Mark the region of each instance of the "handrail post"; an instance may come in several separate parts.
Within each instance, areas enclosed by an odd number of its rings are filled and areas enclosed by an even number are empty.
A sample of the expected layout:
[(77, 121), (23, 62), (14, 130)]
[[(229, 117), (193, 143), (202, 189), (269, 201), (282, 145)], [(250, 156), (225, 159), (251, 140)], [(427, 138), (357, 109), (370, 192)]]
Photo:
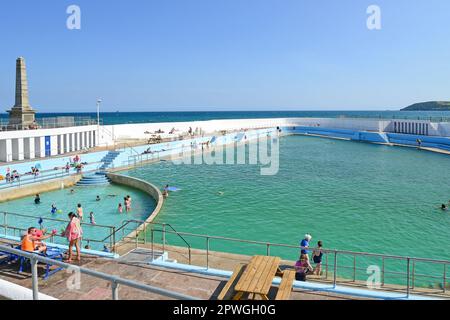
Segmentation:
[(143, 238), (143, 242), (145, 246), (146, 244), (146, 222), (144, 222)]
[(5, 235), (7, 235), (8, 228), (7, 223), (7, 212), (4, 212), (4, 223)]
[(38, 271), (37, 267), (38, 265), (38, 261), (36, 258), (32, 257), (30, 260), (32, 276), (32, 286), (33, 300), (39, 300), (38, 277)]
[(412, 271), (412, 284), (411, 288), (414, 289), (415, 287), (415, 260), (413, 260)]
[(383, 255), (382, 260), (382, 272), (381, 276), (382, 276), (381, 286), (384, 286), (385, 282), (385, 259)]
[(209, 269), (209, 257), (210, 243), (210, 239), (208, 236), (206, 239), (206, 268)]
[(443, 292), (446, 293), (446, 269), (447, 265), (445, 264), (444, 263), (444, 267), (443, 280)]
[(116, 227), (114, 227), (116, 226), (112, 227), (112, 252), (115, 253), (116, 253)]
[(112, 300), (119, 300), (119, 294), (118, 290), (119, 288), (119, 284), (114, 280), (111, 281), (112, 295)]
[(266, 255), (269, 256), (270, 256), (270, 243), (267, 243), (266, 246), (267, 246), (266, 251)]
[(334, 252), (334, 273), (333, 284), (334, 288), (336, 288), (337, 280), (337, 254), (338, 254), (336, 249)]
[(356, 282), (356, 255), (354, 255), (353, 264), (353, 282)]
[(152, 263), (154, 260), (154, 230), (152, 227), (151, 232), (151, 243), (152, 259)]
[(328, 266), (329, 268), (328, 254), (325, 255), (326, 261), (326, 270), (325, 275), (326, 275), (325, 279), (328, 280)]
[(166, 225), (164, 222), (163, 227), (163, 232), (162, 236), (163, 244), (162, 243), (163, 247), (163, 255), (165, 251), (166, 234)]
[(411, 297), (410, 296), (410, 259), (408, 256), (407, 261), (407, 298)]

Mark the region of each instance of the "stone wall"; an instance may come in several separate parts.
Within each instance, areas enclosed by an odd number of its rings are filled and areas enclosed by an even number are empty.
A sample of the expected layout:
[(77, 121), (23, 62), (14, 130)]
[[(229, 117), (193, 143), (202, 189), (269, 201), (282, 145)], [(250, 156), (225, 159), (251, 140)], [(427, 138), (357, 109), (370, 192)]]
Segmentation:
[(0, 191), (0, 203), (22, 198), (24, 197), (33, 196), (37, 194), (53, 191), (74, 186), (81, 179), (81, 175), (73, 175), (62, 179), (52, 180), (47, 181), (33, 184), (30, 184), (19, 187), (12, 188), (5, 190)]
[(122, 239), (123, 240), (116, 244), (116, 247), (120, 246), (121, 242), (125, 239), (135, 239), (140, 232), (144, 230), (147, 224), (153, 222), (153, 221), (161, 210), (164, 200), (161, 191), (157, 187), (150, 183), (146, 181), (139, 179), (123, 175), (118, 174), (108, 173), (107, 175), (113, 183), (119, 184), (134, 188), (142, 191), (146, 193), (154, 199), (156, 203), (155, 209), (151, 212), (146, 220), (135, 230)]

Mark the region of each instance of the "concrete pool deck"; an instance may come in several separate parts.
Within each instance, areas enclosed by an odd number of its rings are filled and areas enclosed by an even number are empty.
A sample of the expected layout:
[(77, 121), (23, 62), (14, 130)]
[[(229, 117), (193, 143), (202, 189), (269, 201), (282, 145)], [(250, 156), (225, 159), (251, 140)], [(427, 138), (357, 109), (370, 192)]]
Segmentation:
[[(119, 260), (106, 259), (92, 256), (83, 256), (80, 266), (120, 277), (195, 297), (204, 300), (215, 300), (227, 281), (225, 278), (198, 274), (146, 264), (132, 263), (126, 263)], [(68, 290), (67, 285), (70, 281), (72, 274), (65, 271), (60, 271), (45, 281), (39, 279), (39, 292), (61, 300), (111, 300), (111, 288), (109, 282), (81, 274), (81, 288), (74, 290)], [(17, 274), (18, 264), (0, 265), (0, 277), (7, 281), (31, 289), (31, 275), (27, 270), (22, 274)], [(291, 296), (291, 300), (355, 300), (362, 299), (357, 297), (353, 298), (337, 294), (321, 292), (314, 292), (309, 290), (295, 289)], [(121, 286), (119, 290), (119, 298), (125, 300), (166, 300), (166, 297), (159, 295)], [(269, 296), (273, 299), (276, 293), (276, 288), (272, 287)]]

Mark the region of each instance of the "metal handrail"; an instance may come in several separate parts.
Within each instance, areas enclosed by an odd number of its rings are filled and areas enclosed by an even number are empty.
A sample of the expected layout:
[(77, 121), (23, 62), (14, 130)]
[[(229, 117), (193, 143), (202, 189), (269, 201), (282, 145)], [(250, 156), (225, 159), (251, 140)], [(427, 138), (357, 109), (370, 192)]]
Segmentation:
[[(414, 287), (415, 275), (415, 262), (422, 262), (433, 263), (443, 265), (444, 269), (443, 277), (432, 276), (433, 279), (443, 279), (443, 292), (446, 293), (446, 286), (447, 282), (446, 273), (447, 266), (450, 265), (450, 260), (429, 259), (431, 258), (408, 257), (395, 255), (361, 252), (355, 252), (346, 250), (328, 249), (320, 249), (325, 253), (326, 261), (325, 265), (327, 277), (328, 279), (328, 267), (331, 265), (328, 263), (328, 255), (332, 255), (334, 257), (334, 261), (331, 266), (335, 269), (332, 271), (333, 277), (333, 285), (336, 286), (338, 281), (337, 278), (338, 268), (337, 259), (339, 255), (349, 255), (355, 257), (357, 256), (383, 258), (383, 266), (381, 286), (385, 286), (385, 275), (389, 274), (406, 276), (406, 295), (409, 297), (411, 291)], [(298, 249), (299, 250), (304, 249), (313, 250), (317, 248), (308, 247), (308, 248), (297, 245), (280, 244), (268, 242), (241, 239), (218, 236), (213, 236), (197, 234), (185, 232), (176, 232), (178, 236), (186, 236), (202, 238), (206, 239), (206, 267), (209, 268), (209, 257), (210, 253), (209, 246), (209, 241), (214, 240), (233, 241), (241, 243), (263, 245), (267, 247), (267, 255), (270, 256), (270, 247), (281, 247)], [(407, 272), (385, 271), (384, 260), (389, 259), (406, 261)], [(154, 246), (154, 232), (162, 232), (165, 240), (165, 234), (174, 234), (175, 232), (166, 229), (156, 229), (152, 228), (152, 235), (151, 240), (152, 249)], [(356, 263), (351, 267), (340, 264), (340, 268), (354, 268), (353, 278), (356, 282)], [(417, 276), (421, 276), (419, 273)]]
[[(31, 175), (25, 174), (19, 175), (18, 182), (6, 182), (0, 183), (0, 190), (5, 190), (10, 189), (15, 187), (19, 187), (32, 184), (39, 183), (47, 182), (51, 180), (65, 178), (63, 177), (68, 177), (75, 176), (98, 171), (97, 169), (87, 170), (83, 170), (79, 173), (75, 172), (75, 173), (66, 172), (65, 168), (60, 170), (49, 170), (44, 172), (58, 171), (53, 174), (49, 175), (42, 175), (36, 176), (32, 179), (28, 179), (24, 180), (20, 179), (20, 177), (26, 176), (27, 177)], [(89, 164), (90, 165), (100, 163), (98, 162), (94, 162)]]
[[(103, 241), (107, 241), (110, 237), (116, 237), (116, 233), (125, 229), (130, 223), (134, 223), (139, 224), (144, 226), (144, 242), (146, 238), (146, 235), (147, 225), (152, 225), (162, 226), (164, 231), (166, 227), (169, 227), (172, 231), (169, 232), (176, 234), (186, 245), (188, 249), (188, 256), (189, 264), (191, 264), (191, 250), (192, 248), (188, 241), (182, 236), (182, 234), (175, 230), (175, 228), (171, 225), (166, 223), (162, 223), (150, 222), (139, 220), (125, 220), (123, 221), (122, 222), (122, 226), (116, 229), (113, 233), (106, 237)], [(163, 238), (163, 245), (165, 245), (165, 235)], [(137, 241), (137, 237), (136, 235), (136, 239)]]
[[(14, 230), (14, 236), (16, 231), (27, 231), (27, 229), (10, 225), (8, 223), (8, 216), (13, 216), (22, 218), (33, 219), (33, 220), (41, 218), (39, 217), (28, 215), (1, 211), (0, 215), (3, 215), (3, 224), (0, 225), (0, 228), (3, 228), (6, 236), (9, 229)], [(82, 222), (81, 223), (82, 226), (87, 226), (97, 228), (107, 229), (109, 232), (109, 236), (106, 238), (109, 239), (109, 245), (113, 252), (115, 252), (115, 242), (116, 240), (115, 235), (115, 231), (116, 227), (107, 225), (93, 224)], [(42, 217), (43, 220), (44, 220), (66, 224), (68, 223), (68, 221), (60, 219), (49, 217)], [(88, 243), (92, 242), (105, 244), (105, 240), (99, 239), (101, 240), (86, 238), (83, 237), (83, 241), (85, 241)], [(51, 242), (55, 243), (54, 242), (54, 237), (58, 237), (65, 238), (57, 233), (56, 235), (51, 238)]]
[(59, 266), (59, 267), (91, 276), (111, 282), (112, 294), (112, 300), (119, 300), (119, 285), (122, 285), (140, 290), (157, 294), (171, 298), (185, 300), (199, 300), (198, 298), (168, 290), (161, 288), (148, 285), (125, 279), (82, 267), (71, 265), (60, 261), (54, 260), (32, 253), (26, 252), (8, 247), (4, 246), (0, 246), (0, 251), (1, 251), (27, 258), (31, 261), (32, 281), (33, 300), (39, 300), (38, 277), (37, 263), (39, 262)]

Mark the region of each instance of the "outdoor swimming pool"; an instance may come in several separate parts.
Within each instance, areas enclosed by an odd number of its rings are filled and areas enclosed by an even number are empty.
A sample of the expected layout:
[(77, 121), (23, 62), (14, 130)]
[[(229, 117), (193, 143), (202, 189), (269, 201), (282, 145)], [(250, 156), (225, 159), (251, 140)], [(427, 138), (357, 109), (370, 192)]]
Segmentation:
[[(306, 232), (313, 235), (313, 246), (321, 239), (326, 248), (440, 259), (450, 259), (450, 252), (444, 248), (450, 241), (450, 212), (444, 212), (438, 209), (439, 204), (450, 201), (450, 160), (448, 156), (412, 149), (300, 136), (288, 136), (280, 139), (280, 172), (275, 176), (261, 176), (259, 167), (247, 165), (175, 165), (170, 162), (163, 162), (142, 167), (123, 173), (149, 181), (158, 186), (168, 184), (182, 188), (180, 192), (172, 193), (155, 221), (169, 223), (180, 231), (296, 245)], [(213, 242), (210, 249), (238, 253), (265, 253), (265, 248), (228, 242)], [(271, 252), (292, 259), (296, 259), (297, 251), (279, 249)], [(191, 238), (190, 243), (199, 248), (205, 248), (204, 240)], [(178, 243), (174, 237), (171, 243)]]
[[(28, 218), (8, 214), (7, 219), (8, 225), (25, 229), (31, 226), (39, 227), (39, 218), (43, 218), (43, 227), (50, 231), (54, 229), (60, 231), (66, 226), (67, 222), (57, 222), (49, 220), (48, 218), (60, 219), (68, 221), (67, 214), (72, 211), (76, 213), (76, 209), (78, 202), (82, 204), (84, 215), (84, 222), (89, 224), (89, 212), (94, 212), (95, 221), (97, 225), (113, 226), (117, 227), (121, 225), (123, 220), (135, 219), (139, 220), (146, 219), (155, 207), (155, 201), (147, 194), (138, 190), (121, 185), (111, 184), (112, 185), (89, 187), (75, 187), (41, 194), (41, 204), (37, 205), (34, 204), (34, 197), (28, 197), (0, 204), (0, 212), (7, 212), (33, 216), (37, 217), (34, 222)], [(86, 225), (83, 226), (84, 238), (97, 240), (106, 238), (110, 233), (109, 228), (98, 227)], [(123, 202), (123, 198), (129, 194), (132, 198), (132, 212), (119, 214), (118, 209), (118, 203)], [(93, 242), (89, 244), (94, 249), (102, 249), (104, 244)], [(51, 213), (51, 207), (53, 202), (61, 212), (54, 214)], [(68, 242), (63, 238), (56, 238), (55, 242), (65, 244)], [(0, 221), (3, 225), (3, 214), (0, 213)], [(8, 234), (13, 236), (13, 230), (9, 229)], [(100, 196), (101, 201), (96, 201), (96, 195)], [(72, 189), (75, 191), (73, 194), (69, 191)], [(85, 239), (83, 245), (88, 243)], [(15, 236), (19, 236), (18, 231)], [(3, 234), (5, 230), (1, 230)], [(105, 244), (109, 244), (108, 240)]]

